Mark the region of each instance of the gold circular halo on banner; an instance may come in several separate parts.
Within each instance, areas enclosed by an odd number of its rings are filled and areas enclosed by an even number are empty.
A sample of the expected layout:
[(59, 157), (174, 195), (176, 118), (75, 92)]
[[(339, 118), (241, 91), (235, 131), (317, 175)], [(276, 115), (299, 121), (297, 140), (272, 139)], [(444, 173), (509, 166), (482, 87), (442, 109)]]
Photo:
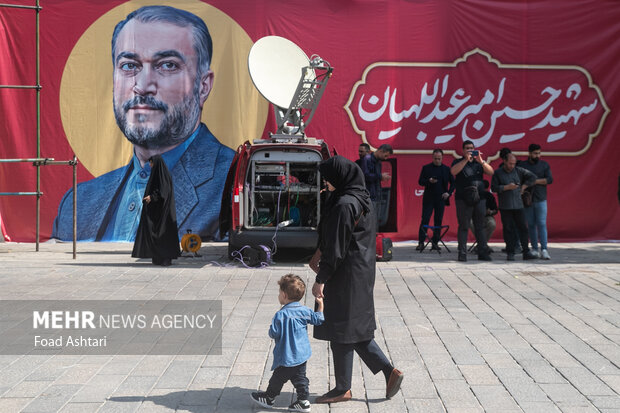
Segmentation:
[(243, 28), (227, 15), (211, 5), (195, 0), (159, 2), (133, 0), (115, 7), (96, 20), (80, 37), (69, 56), (63, 72), (60, 89), (60, 114), (66, 137), (77, 157), (87, 170), (96, 177), (127, 164), (133, 155), (133, 147), (121, 132), (116, 123), (113, 110), (112, 83), (113, 67), (111, 53), (111, 40), (114, 27), (131, 12), (143, 6), (152, 5), (167, 5), (188, 11), (202, 18), (207, 25), (213, 41), (213, 55), (211, 68), (214, 73), (214, 86), (203, 108), (202, 120), (220, 142), (234, 149), (246, 139), (260, 138), (265, 127), (269, 104), (254, 87), (247, 69), (247, 57), (253, 42)]

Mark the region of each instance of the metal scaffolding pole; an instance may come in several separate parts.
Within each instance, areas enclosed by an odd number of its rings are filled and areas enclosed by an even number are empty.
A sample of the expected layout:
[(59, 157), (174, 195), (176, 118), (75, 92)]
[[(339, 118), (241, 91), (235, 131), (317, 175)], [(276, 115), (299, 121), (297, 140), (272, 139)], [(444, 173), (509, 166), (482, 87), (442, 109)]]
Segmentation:
[(36, 175), (36, 192), (0, 192), (0, 196), (5, 195), (11, 195), (18, 196), (29, 195), (36, 196), (36, 251), (39, 251), (40, 237), (40, 199), (43, 194), (41, 191), (41, 172), (40, 167), (47, 165), (71, 165), (73, 168), (73, 258), (76, 258), (76, 210), (77, 162), (75, 155), (71, 161), (55, 161), (51, 158), (41, 158), (41, 93), (40, 70), (40, 12), (42, 8), (40, 5), (40, 0), (36, 0), (36, 6), (8, 4), (0, 4), (0, 7), (20, 9), (25, 9), (34, 10), (36, 14), (36, 61), (35, 65), (36, 71), (36, 85), (0, 85), (0, 89), (34, 89), (36, 93), (36, 158), (10, 159), (0, 159), (0, 163), (9, 162), (30, 162), (37, 168)]
[[(33, 158), (11, 159), (0, 159), (0, 163), (12, 163), (23, 162), (32, 163), (37, 169), (39, 172), (41, 166), (52, 165), (70, 165), (73, 169), (73, 229), (73, 259), (76, 259), (77, 235), (77, 166), (78, 162), (76, 156), (74, 155), (72, 160), (68, 161), (56, 161), (52, 158)], [(43, 194), (38, 186), (36, 192), (0, 192), (0, 196), (36, 196), (38, 201)], [(39, 217), (39, 211), (37, 208), (37, 220)], [(38, 247), (36, 251), (39, 251)]]

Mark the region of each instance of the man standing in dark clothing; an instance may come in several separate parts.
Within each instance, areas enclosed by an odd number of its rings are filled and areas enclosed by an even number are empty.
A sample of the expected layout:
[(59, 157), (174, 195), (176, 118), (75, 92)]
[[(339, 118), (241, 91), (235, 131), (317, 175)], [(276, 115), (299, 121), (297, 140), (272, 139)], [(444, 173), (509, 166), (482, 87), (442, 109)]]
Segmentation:
[(521, 195), (528, 187), (534, 185), (536, 178), (534, 174), (525, 169), (520, 167), (516, 167), (516, 157), (511, 153), (507, 155), (504, 165), (496, 170), (492, 179), (491, 187), (494, 192), (498, 194), (498, 203), (503, 227), (504, 239), (506, 243), (507, 260), (514, 261), (515, 247), (515, 227), (518, 232), (523, 252), (523, 259), (525, 260), (537, 258), (530, 251), (528, 247), (528, 232), (526, 224)]
[(479, 195), (483, 190), (483, 174), (493, 175), (493, 168), (483, 159), (482, 152), (476, 150), (472, 141), (463, 141), (463, 157), (452, 162), (451, 172), (455, 177), (455, 184), (456, 190), (455, 197), (458, 225), (458, 261), (467, 261), (467, 241), (469, 222), (473, 218), (478, 246), (478, 260), (491, 261), (488, 251), (487, 241), (484, 231), (484, 219), (486, 211), (486, 202)]
[[(489, 191), (490, 184), (488, 180), (484, 180), (484, 185), (485, 191), (481, 194), (481, 198), (486, 204), (486, 211), (484, 221), (484, 229), (487, 242), (489, 242), (496, 227), (496, 222), (494, 216), (499, 212), (498, 209), (494, 194)], [(475, 235), (475, 229), (472, 221), (470, 221), (470, 228), (471, 232)], [(487, 249), (489, 253), (492, 253), (493, 251), (489, 246)], [(477, 252), (477, 246), (476, 249)]]
[(363, 143), (359, 145), (358, 149), (358, 153), (359, 157), (355, 162), (358, 166), (362, 167), (362, 160), (366, 155), (371, 153), (370, 147), (368, 143)]
[[(528, 151), (529, 155), (527, 161), (519, 161), (516, 165), (532, 172), (536, 177), (536, 179), (532, 194), (532, 205), (523, 209), (527, 220), (530, 239), (533, 254), (547, 260), (551, 258), (547, 249), (547, 228), (546, 224), (547, 214), (547, 186), (553, 182), (553, 178), (548, 163), (540, 159), (541, 151), (541, 146), (534, 143), (529, 145)], [(541, 248), (540, 255), (538, 253), (538, 244), (539, 240)]]
[[(422, 218), (419, 230), (419, 243), (416, 250), (422, 250), (426, 236), (426, 230), (423, 226), (429, 224), (431, 215), (434, 213), (434, 227), (441, 227), (445, 206), (454, 190), (454, 179), (448, 167), (442, 163), (443, 152), (440, 148), (433, 151), (433, 162), (423, 166), (418, 183), (425, 188), (423, 198)], [(432, 250), (439, 250), (438, 242), (441, 230), (438, 228), (433, 230)]]
[(386, 173), (382, 173), (381, 162), (387, 160), (392, 153), (393, 155), (393, 148), (388, 144), (383, 144), (374, 152), (367, 154), (361, 161), (361, 168), (364, 175), (366, 188), (369, 192), (371, 200), (375, 209), (377, 217), (377, 226), (382, 213), (379, 202), (381, 198), (381, 182), (389, 180), (392, 177)]

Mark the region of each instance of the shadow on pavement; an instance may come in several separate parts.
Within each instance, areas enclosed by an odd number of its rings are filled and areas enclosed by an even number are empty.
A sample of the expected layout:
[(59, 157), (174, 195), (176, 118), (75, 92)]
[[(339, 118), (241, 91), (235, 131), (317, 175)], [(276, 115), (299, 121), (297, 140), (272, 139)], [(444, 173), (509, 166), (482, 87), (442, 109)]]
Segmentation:
[(147, 402), (170, 409), (171, 411), (197, 413), (211, 412), (216, 410), (229, 411), (255, 411), (256, 409), (270, 411), (288, 411), (288, 406), (292, 399), (292, 394), (288, 392), (284, 392), (276, 398), (275, 406), (269, 409), (264, 409), (254, 403), (251, 399), (250, 394), (258, 390), (236, 387), (228, 387), (224, 389), (215, 389), (180, 391), (168, 393), (164, 395), (150, 396), (125, 396), (111, 397), (107, 399), (108, 401), (126, 403)]

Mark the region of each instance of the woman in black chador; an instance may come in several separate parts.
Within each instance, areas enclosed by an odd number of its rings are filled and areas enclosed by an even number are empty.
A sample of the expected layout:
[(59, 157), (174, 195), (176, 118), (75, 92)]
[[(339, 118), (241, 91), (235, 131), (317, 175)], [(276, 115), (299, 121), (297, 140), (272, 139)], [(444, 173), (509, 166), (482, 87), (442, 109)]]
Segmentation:
[(314, 326), (314, 338), (330, 341), (333, 356), (336, 387), (317, 399), (315, 403), (332, 403), (350, 400), (353, 359), (353, 351), (357, 353), (375, 375), (382, 370), (386, 379), (386, 397), (390, 398), (398, 392), (403, 376), (402, 372), (394, 368), (374, 340), (375, 320), (373, 293), (375, 278), (376, 247), (375, 218), (369, 194), (365, 187), (363, 171), (356, 164), (341, 156), (335, 156), (321, 163), (319, 169), (329, 191), (323, 210), (319, 227), (319, 246), (321, 256), (313, 292), (315, 296), (324, 297), (324, 310), (325, 322), (320, 326)]
[(172, 178), (161, 156), (155, 155), (149, 159), (151, 171), (144, 195), (141, 216), (135, 240), (132, 257), (145, 258), (152, 258), (153, 264), (167, 266), (171, 265), (171, 260), (180, 256), (180, 251), (176, 215)]

